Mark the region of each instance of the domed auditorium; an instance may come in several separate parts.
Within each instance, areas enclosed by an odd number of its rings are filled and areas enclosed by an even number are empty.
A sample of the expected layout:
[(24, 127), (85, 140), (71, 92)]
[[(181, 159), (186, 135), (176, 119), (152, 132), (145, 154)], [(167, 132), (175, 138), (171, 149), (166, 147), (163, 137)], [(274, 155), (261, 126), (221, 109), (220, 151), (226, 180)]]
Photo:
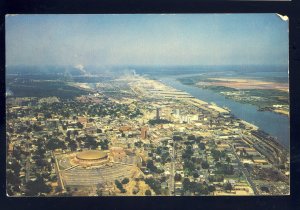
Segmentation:
[(88, 151), (84, 151), (77, 153), (73, 160), (74, 162), (74, 163), (82, 165), (99, 165), (104, 164), (109, 162), (109, 160), (107, 152), (99, 150), (86, 150)]
[(114, 182), (116, 180), (121, 180), (126, 177), (129, 178), (138, 177), (143, 174), (136, 165), (140, 165), (140, 158), (133, 153), (122, 148), (118, 147), (113, 147), (109, 150), (87, 150), (76, 152), (65, 153), (55, 154), (55, 157), (58, 170), (58, 176), (60, 180), (60, 184), (63, 189), (67, 186), (70, 187), (96, 186), (100, 183)]

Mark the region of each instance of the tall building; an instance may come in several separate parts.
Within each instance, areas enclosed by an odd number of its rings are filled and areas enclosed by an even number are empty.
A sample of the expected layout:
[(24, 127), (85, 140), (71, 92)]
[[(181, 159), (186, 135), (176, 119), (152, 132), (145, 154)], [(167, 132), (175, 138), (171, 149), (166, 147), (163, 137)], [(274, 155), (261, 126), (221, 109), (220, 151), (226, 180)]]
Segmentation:
[(146, 139), (147, 137), (147, 133), (148, 129), (146, 127), (142, 127), (144, 128), (141, 128), (141, 137), (142, 139)]
[(180, 115), (180, 110), (179, 109), (175, 109), (174, 112), (175, 115), (179, 117)]
[(156, 119), (159, 120), (160, 118), (160, 108), (156, 108)]

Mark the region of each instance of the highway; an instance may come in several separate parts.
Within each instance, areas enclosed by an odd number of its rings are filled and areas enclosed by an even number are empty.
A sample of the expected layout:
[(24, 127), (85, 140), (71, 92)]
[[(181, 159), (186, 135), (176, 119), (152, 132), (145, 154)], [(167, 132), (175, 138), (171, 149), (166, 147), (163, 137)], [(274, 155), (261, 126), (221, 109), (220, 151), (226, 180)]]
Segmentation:
[(26, 172), (26, 176), (25, 177), (26, 183), (29, 181), (30, 177), (30, 157), (28, 156), (26, 160), (25, 170)]
[(169, 193), (170, 195), (174, 195), (175, 189), (175, 183), (174, 179), (175, 175), (175, 143), (173, 140), (173, 150), (171, 156), (170, 174), (169, 185)]
[[(31, 169), (30, 162), (30, 156), (29, 154), (26, 159), (25, 171), (26, 175), (25, 173), (25, 179), (26, 183), (29, 181), (30, 177), (30, 167)], [(30, 155), (30, 153), (29, 147), (27, 142), (26, 145), (26, 153), (27, 151)]]
[(255, 195), (259, 195), (259, 193), (255, 185), (251, 179), (250, 175), (248, 171), (240, 160), (238, 155), (236, 153), (232, 145), (231, 146), (232, 151), (233, 149), (233, 154), (234, 154), (238, 162), (239, 169), (242, 170), (242, 171), (245, 176), (247, 181), (250, 185), (253, 190), (254, 194)]

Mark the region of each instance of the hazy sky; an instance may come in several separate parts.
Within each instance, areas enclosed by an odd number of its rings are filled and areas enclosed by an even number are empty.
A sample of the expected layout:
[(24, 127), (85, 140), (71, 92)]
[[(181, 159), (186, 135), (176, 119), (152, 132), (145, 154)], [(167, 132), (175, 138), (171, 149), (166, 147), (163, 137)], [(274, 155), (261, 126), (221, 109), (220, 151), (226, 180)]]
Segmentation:
[(178, 15), (19, 15), (6, 17), (6, 65), (20, 64), (39, 65), (44, 64), (81, 65), (128, 65), (132, 64), (139, 65), (217, 65), (288, 64), (288, 22), (282, 21), (276, 14), (182, 14)]

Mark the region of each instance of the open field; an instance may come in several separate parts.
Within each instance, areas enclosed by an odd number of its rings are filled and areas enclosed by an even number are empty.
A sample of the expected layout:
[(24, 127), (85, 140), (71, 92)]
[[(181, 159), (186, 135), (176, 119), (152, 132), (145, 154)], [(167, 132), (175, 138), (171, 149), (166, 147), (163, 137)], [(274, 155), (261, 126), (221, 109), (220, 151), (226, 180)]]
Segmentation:
[(219, 78), (215, 77), (199, 76), (194, 77), (185, 77), (177, 79), (183, 84), (196, 86), (200, 88), (208, 89), (213, 91), (228, 98), (241, 103), (250, 104), (257, 106), (259, 111), (270, 111), (289, 116), (289, 84), (286, 82), (278, 82), (274, 77), (274, 81), (265, 81), (262, 77), (261, 79), (247, 78), (235, 77), (237, 78), (221, 77)]
[(82, 87), (77, 87), (74, 85), (70, 85), (66, 82), (54, 80), (44, 81), (46, 80), (30, 80), (22, 79), (22, 78), (18, 80), (12, 80), (7, 83), (7, 87), (11, 90), (13, 94), (12, 96), (15, 97), (50, 97), (55, 96), (63, 98), (73, 98), (88, 93), (87, 89), (83, 89)]
[(271, 82), (267, 81), (257, 80), (251, 79), (231, 78), (208, 78), (206, 82), (199, 82), (195, 84), (201, 86), (205, 85), (218, 86), (222, 86), (237, 89), (272, 89), (284, 91), (288, 92), (289, 90), (289, 85), (286, 83)]
[(87, 90), (91, 90), (91, 87), (86, 83), (69, 83), (69, 85), (74, 87)]

